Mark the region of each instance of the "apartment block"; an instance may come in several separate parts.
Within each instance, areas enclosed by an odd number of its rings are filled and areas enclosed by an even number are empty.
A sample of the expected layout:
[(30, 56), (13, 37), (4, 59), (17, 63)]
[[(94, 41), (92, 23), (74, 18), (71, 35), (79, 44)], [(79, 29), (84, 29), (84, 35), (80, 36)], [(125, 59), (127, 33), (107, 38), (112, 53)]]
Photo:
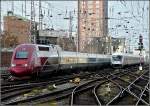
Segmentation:
[(85, 52), (85, 49), (88, 49), (84, 47), (89, 44), (92, 43), (94, 37), (95, 38), (106, 37), (107, 35), (108, 24), (107, 20), (108, 14), (107, 10), (108, 6), (108, 1), (106, 0), (81, 0), (79, 3), (79, 25), (80, 23), (79, 32), (79, 49), (81, 52)]

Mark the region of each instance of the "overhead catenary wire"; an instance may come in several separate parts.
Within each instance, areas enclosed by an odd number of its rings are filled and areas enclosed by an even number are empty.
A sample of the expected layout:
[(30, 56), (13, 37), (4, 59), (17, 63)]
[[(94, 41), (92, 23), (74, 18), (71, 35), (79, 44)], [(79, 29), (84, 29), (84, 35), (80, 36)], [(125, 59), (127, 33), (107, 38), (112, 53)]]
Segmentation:
[(139, 10), (140, 6), (139, 0), (137, 3), (138, 7), (137, 5), (137, 10), (138, 16), (140, 14)]
[[(145, 23), (140, 20), (137, 21), (136, 19), (141, 19), (143, 20), (141, 16), (136, 16), (135, 14), (132, 14), (133, 13), (133, 9), (130, 10), (129, 13), (132, 15), (133, 18), (129, 18), (129, 19), (127, 19), (128, 21), (130, 19), (136, 20), (139, 24), (141, 24), (141, 26), (144, 26), (142, 24), (144, 24)], [(126, 5), (124, 5), (124, 2), (122, 0), (121, 3), (127, 9), (129, 10), (129, 8), (126, 7), (129, 6), (129, 2), (131, 2), (131, 1), (126, 1)], [(147, 32), (147, 30), (145, 30), (145, 28), (143, 28), (143, 30), (144, 32), (143, 33)], [(137, 34), (141, 32), (142, 33), (142, 31), (141, 30), (137, 30), (138, 32)], [(116, 30), (115, 26), (112, 30)], [(144, 14), (145, 13), (145, 11), (141, 12), (142, 13)], [(132, 4), (130, 3), (131, 8), (132, 8)], [(146, 7), (143, 5), (143, 7)], [(134, 13), (137, 13), (134, 11)], [(131, 29), (132, 30), (136, 28)], [(144, 10), (146, 10), (144, 9)], [(135, 18), (137, 18), (135, 19)], [(145, 2), (145, 1), (144, 2)], [(139, 2), (138, 2), (139, 3)], [(141, 3), (141, 2), (140, 2)], [(128, 4), (127, 3), (128, 3)], [(139, 10), (140, 10), (140, 9)], [(129, 25), (128, 25), (129, 26)], [(147, 28), (146, 29), (147, 29)], [(129, 29), (130, 30), (130, 29)]]
[[(21, 10), (17, 5), (14, 5), (14, 9), (17, 9), (18, 12), (19, 10), (22, 14), (22, 11), (25, 15), (26, 13), (26, 9)], [(44, 9), (42, 10), (46, 9), (47, 10), (51, 10), (50, 12), (52, 16), (52, 14), (52, 7), (55, 7), (51, 5), (51, 8), (45, 6), (45, 5), (40, 7)], [(56, 11), (57, 15), (61, 13), (62, 14), (64, 14), (66, 12), (60, 9), (57, 9), (57, 13)], [(34, 1), (34, 8), (36, 5), (36, 8), (39, 7), (39, 4), (37, 4), (37, 1)], [(25, 5), (26, 3), (26, 6), (30, 5), (29, 1), (28, 4), (26, 1)], [(37, 19), (39, 18), (35, 17), (35, 19), (38, 23)], [(45, 14), (46, 16), (46, 11)], [(29, 14), (28, 16), (30, 16)], [(44, 2), (44, 1), (43, 0), (43, 2)], [(36, 14), (37, 14), (37, 13), (36, 12)], [(44, 14), (43, 13), (43, 15), (44, 15)], [(27, 15), (26, 14), (26, 16), (27, 16)], [(44, 18), (44, 17), (43, 16), (43, 18)], [(54, 19), (55, 19), (55, 18), (54, 17)], [(58, 24), (58, 26), (59, 26), (59, 25)]]

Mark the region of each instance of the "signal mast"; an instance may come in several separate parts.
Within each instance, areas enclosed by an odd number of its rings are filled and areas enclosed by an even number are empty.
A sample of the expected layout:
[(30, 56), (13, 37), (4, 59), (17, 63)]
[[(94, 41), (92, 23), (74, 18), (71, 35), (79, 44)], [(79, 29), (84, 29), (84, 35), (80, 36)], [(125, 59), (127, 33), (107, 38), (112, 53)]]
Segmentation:
[(138, 42), (139, 46), (140, 54), (139, 53), (140, 57), (140, 63), (139, 70), (142, 70), (142, 63), (141, 65), (142, 61), (141, 59), (143, 47), (143, 36), (141, 34), (139, 37), (139, 44)]

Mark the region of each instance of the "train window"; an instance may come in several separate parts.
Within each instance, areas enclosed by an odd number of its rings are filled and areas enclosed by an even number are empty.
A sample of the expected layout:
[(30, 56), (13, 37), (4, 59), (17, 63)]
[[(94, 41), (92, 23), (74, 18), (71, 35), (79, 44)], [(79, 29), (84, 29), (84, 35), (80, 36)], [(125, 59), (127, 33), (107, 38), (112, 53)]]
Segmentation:
[(39, 46), (39, 51), (49, 51), (49, 47), (43, 47)]
[(20, 59), (21, 58), (22, 59), (23, 58), (24, 59), (28, 57), (28, 52), (24, 51), (17, 51), (15, 58)]
[(118, 55), (116, 56), (112, 56), (113, 60), (116, 61), (121, 61), (122, 60), (122, 56)]

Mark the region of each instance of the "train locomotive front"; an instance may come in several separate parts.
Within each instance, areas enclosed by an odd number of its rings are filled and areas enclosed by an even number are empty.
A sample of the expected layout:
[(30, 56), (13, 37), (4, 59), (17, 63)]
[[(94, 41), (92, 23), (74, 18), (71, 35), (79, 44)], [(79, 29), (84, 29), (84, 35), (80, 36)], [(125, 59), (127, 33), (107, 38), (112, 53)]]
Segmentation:
[(111, 63), (113, 67), (121, 67), (119, 68), (123, 67), (123, 55), (115, 54), (116, 55), (112, 55), (111, 59)]
[(40, 64), (41, 66), (40, 62), (39, 58), (38, 58), (36, 53), (36, 49), (35, 45), (26, 44), (22, 44), (22, 45), (17, 46), (13, 53), (12, 59), (11, 62), (11, 67), (9, 68), (9, 72), (14, 76), (18, 77), (27, 76), (31, 75), (31, 74), (40, 69)]

